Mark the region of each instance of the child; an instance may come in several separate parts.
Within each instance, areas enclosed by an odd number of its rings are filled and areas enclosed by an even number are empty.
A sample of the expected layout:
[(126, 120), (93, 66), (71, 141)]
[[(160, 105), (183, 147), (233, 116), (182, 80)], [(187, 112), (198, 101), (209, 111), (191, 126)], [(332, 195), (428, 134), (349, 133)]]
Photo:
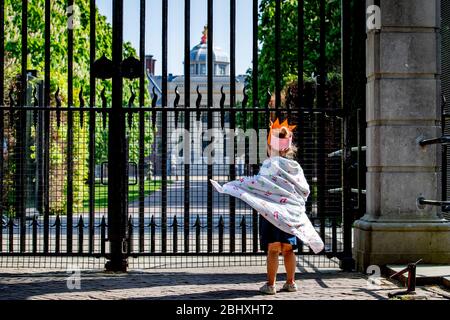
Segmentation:
[(287, 276), (287, 280), (282, 289), (291, 292), (296, 291), (295, 277), (296, 259), (294, 251), (297, 247), (297, 238), (310, 247), (316, 253), (321, 252), (325, 246), (306, 215), (305, 204), (310, 193), (309, 186), (304, 176), (302, 168), (293, 158), (297, 148), (292, 144), (293, 132), (296, 126), (290, 126), (286, 119), (281, 125), (277, 119), (274, 123), (271, 122), (267, 148), (269, 158), (264, 161), (258, 175), (249, 177), (244, 177), (238, 180), (227, 183), (222, 187), (212, 179), (211, 182), (217, 191), (231, 195), (244, 201), (260, 213), (260, 237), (261, 249), (267, 253), (267, 282), (259, 291), (268, 294), (276, 294), (275, 285), (279, 253), (283, 254)]

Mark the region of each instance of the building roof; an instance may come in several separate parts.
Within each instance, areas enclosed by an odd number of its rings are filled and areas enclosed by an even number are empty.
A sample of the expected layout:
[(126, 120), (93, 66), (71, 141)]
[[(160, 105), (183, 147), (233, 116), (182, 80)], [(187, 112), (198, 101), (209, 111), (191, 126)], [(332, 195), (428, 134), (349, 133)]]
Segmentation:
[[(207, 43), (201, 43), (197, 45), (190, 51), (190, 56), (191, 64), (194, 63), (206, 63), (207, 59), (207, 55), (208, 49)], [(214, 59), (213, 61), (216, 63), (222, 63), (229, 64), (230, 60), (226, 52), (225, 52), (219, 47), (214, 47), (213, 51)]]

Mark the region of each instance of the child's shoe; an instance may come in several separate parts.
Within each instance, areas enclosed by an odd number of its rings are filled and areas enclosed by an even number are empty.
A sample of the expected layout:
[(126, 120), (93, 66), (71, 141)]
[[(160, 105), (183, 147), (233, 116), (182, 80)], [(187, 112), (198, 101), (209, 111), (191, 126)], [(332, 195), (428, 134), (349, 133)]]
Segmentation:
[(297, 291), (297, 287), (296, 283), (285, 283), (282, 288), (283, 291), (291, 292), (295, 292)]
[(261, 292), (265, 294), (274, 295), (276, 294), (276, 290), (275, 286), (268, 285), (266, 282), (260, 289), (260, 293)]

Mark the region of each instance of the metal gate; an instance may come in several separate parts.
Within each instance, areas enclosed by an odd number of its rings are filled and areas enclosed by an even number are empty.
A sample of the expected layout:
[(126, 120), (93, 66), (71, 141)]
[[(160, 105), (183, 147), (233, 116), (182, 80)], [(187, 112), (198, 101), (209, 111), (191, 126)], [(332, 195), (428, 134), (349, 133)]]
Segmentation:
[[(128, 266), (175, 266), (181, 261), (188, 265), (241, 264), (265, 262), (258, 241), (258, 213), (235, 199), (214, 193), (209, 178), (224, 182), (257, 173), (265, 154), (256, 154), (252, 140), (264, 146), (269, 120), (276, 116), (299, 125), (295, 139), (299, 149), (298, 159), (304, 170), (312, 191), (307, 206), (307, 212), (325, 243), (325, 249), (319, 256), (325, 261), (342, 260), (342, 268), (351, 268), (351, 225), (364, 208), (364, 166), (363, 159), (364, 106), (355, 102), (350, 94), (356, 71), (352, 69), (354, 49), (364, 47), (364, 40), (351, 35), (358, 23), (364, 25), (363, 7), (342, 1), (342, 93), (334, 100), (327, 93), (325, 0), (318, 1), (320, 22), (316, 87), (310, 88), (303, 81), (304, 13), (303, 0), (298, 5), (298, 72), (297, 93), (290, 91), (282, 107), (281, 40), (281, 1), (276, 1), (274, 69), (275, 85), (273, 104), (270, 92), (264, 98), (247, 91), (259, 92), (258, 21), (258, 0), (253, 0), (253, 79), (238, 92), (236, 70), (236, 0), (230, 0), (230, 67), (229, 86), (218, 86), (213, 59), (207, 59), (206, 86), (193, 88), (191, 76), (190, 20), (191, 0), (184, 0), (184, 81), (171, 92), (168, 71), (168, 0), (162, 0), (162, 44), (151, 44), (162, 47), (162, 69), (161, 86), (153, 85), (150, 104), (144, 98), (149, 90), (146, 66), (146, 0), (140, 0), (140, 40), (139, 57), (123, 57), (124, 0), (113, 0), (112, 39), (111, 61), (96, 50), (96, 15), (89, 15), (90, 37), (90, 78), (84, 86), (76, 87), (74, 69), (74, 36), (72, 28), (67, 30), (67, 88), (52, 91), (51, 52), (52, 1), (45, 0), (44, 48), (29, 47), (28, 24), (21, 23), (21, 73), (15, 84), (5, 83), (5, 0), (0, 0), (0, 100), (5, 103), (0, 110), (0, 139), (2, 151), (0, 158), (0, 217), (0, 260), (4, 262), (29, 258), (28, 263), (35, 267), (34, 258), (96, 258), (105, 261), (107, 270), (126, 270)], [(213, 0), (207, 0), (207, 56), (213, 56), (214, 30)], [(43, 69), (38, 72), (27, 70), (28, 52), (41, 49), (45, 55)], [(210, 129), (216, 132), (238, 131), (237, 138), (222, 137), (193, 139), (193, 135)], [(104, 88), (98, 97), (95, 88), (101, 86), (101, 80), (112, 81), (111, 92)], [(312, 251), (301, 245), (297, 253), (301, 259), (312, 255)], [(27, 0), (22, 2), (22, 21), (27, 21)], [(213, 143), (219, 147), (204, 157), (203, 151)], [(96, 0), (89, 0), (90, 11), (95, 12)], [(135, 84), (139, 90), (131, 89), (125, 97), (124, 90)], [(351, 20), (353, 10), (359, 13), (355, 21)], [(68, 0), (66, 6), (71, 7), (74, 1)], [(182, 141), (178, 132), (185, 132)]]

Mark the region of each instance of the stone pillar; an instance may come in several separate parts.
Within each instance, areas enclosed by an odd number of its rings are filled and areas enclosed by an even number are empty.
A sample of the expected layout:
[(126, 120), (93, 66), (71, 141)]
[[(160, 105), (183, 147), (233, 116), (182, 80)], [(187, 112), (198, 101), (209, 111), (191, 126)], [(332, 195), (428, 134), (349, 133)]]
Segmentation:
[[(450, 263), (450, 223), (441, 217), (440, 208), (429, 206), (418, 208), (416, 199), (422, 196), (427, 199), (441, 200), (440, 175), (441, 149), (440, 145), (421, 147), (418, 142), (425, 138), (441, 137), (440, 116), (441, 91), (440, 86), (440, 0), (381, 0), (381, 30), (369, 30), (367, 36), (367, 104), (366, 108), (367, 128), (367, 201), (366, 214), (354, 224), (354, 256), (358, 270), (363, 271), (370, 265), (379, 265), (412, 262), (422, 258), (425, 263)], [(366, 2), (368, 6), (374, 4), (372, 0)]]

